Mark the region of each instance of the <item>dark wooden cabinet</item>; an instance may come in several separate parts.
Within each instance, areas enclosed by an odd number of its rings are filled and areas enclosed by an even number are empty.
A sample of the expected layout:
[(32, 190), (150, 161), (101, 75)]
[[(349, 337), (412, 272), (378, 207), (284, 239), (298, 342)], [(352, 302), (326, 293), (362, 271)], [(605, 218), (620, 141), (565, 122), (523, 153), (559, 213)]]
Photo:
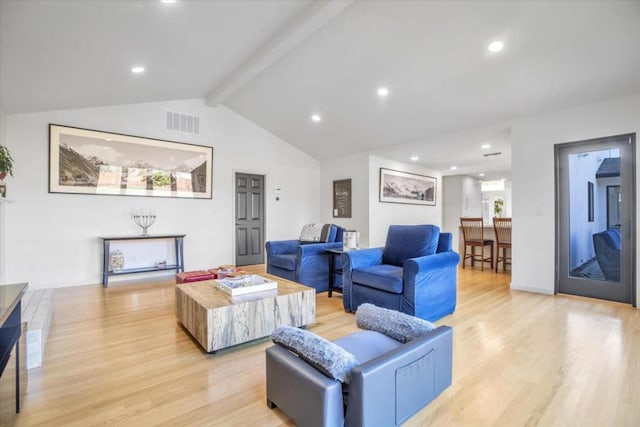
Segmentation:
[(16, 415), (20, 410), (20, 402), (26, 386), (26, 374), (24, 338), (20, 339), (25, 325), (21, 322), (21, 300), (27, 288), (27, 283), (20, 284), (0, 286), (0, 426), (12, 426), (15, 421)]
[(18, 393), (16, 393), (17, 387), (16, 345), (14, 344), (11, 348), (8, 355), (7, 363), (0, 376), (0, 427), (11, 426), (14, 424), (17, 413), (18, 403)]

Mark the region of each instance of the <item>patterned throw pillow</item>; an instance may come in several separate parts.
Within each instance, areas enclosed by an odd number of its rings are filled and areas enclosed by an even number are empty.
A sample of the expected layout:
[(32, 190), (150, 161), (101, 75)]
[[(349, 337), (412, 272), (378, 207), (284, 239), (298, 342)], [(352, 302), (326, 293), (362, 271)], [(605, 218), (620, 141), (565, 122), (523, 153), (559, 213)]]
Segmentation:
[(341, 347), (319, 336), (305, 330), (288, 326), (278, 327), (272, 334), (271, 338), (273, 342), (289, 350), (301, 358), (328, 377), (344, 383), (348, 383), (351, 370), (359, 364), (355, 356), (345, 350)]
[(408, 342), (436, 328), (436, 325), (427, 321), (398, 311), (382, 308), (368, 303), (359, 306), (356, 313), (356, 323), (359, 328), (376, 331), (402, 343)]
[(303, 244), (308, 243), (324, 243), (328, 242), (330, 235), (331, 228), (331, 224), (320, 224), (312, 223), (304, 225), (300, 235), (299, 241)]

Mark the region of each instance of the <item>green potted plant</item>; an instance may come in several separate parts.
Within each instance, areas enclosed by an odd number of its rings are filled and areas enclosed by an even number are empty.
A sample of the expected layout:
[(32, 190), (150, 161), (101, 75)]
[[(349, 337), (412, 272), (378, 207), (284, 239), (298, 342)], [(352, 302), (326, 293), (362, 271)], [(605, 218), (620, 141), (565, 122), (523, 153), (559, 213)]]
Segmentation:
[(7, 174), (13, 176), (13, 159), (7, 147), (0, 145), (0, 180), (3, 180)]
[(496, 199), (494, 202), (494, 216), (497, 217), (501, 217), (503, 209), (504, 200), (502, 199)]

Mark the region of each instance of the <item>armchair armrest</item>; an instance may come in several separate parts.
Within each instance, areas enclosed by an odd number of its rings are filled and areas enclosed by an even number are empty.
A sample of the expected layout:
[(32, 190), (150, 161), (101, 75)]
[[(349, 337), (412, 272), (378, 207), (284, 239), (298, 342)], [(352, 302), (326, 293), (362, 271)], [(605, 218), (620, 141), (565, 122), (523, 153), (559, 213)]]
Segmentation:
[(297, 251), (296, 253), (298, 257), (303, 257), (319, 255), (325, 255), (325, 250), (330, 249), (341, 249), (343, 246), (342, 242), (335, 242), (333, 243), (316, 243), (300, 245), (297, 247)]
[(460, 260), (460, 256), (456, 252), (450, 251), (438, 253), (436, 254), (413, 258), (406, 260), (403, 266), (403, 270), (405, 277), (410, 276), (414, 276), (425, 271), (451, 267), (453, 266), (457, 266)]
[(267, 405), (271, 408), (278, 406), (292, 419), (299, 425), (320, 426), (335, 426), (342, 425), (343, 419), (343, 406), (342, 387), (341, 383), (326, 376), (307, 363), (280, 346), (275, 345), (266, 349), (266, 361)]
[(342, 262), (345, 269), (348, 268), (349, 270), (381, 264), (384, 248), (380, 247), (378, 248), (372, 248), (348, 251), (344, 252), (341, 257)]
[(449, 251), (406, 260), (403, 266), (403, 277), (404, 285), (401, 300), (401, 311), (429, 321), (434, 321), (455, 311), (457, 295), (457, 268), (460, 258), (456, 252)]
[(384, 248), (381, 247), (377, 248), (372, 248), (342, 252), (341, 259), (343, 270), (343, 304), (345, 311), (349, 312), (354, 310), (352, 299), (352, 272), (354, 269), (381, 264), (382, 262)]
[(282, 240), (280, 241), (268, 241), (266, 244), (266, 249), (267, 255), (286, 254), (292, 254), (296, 253), (296, 249), (299, 245), (299, 240)]
[(452, 328), (445, 326), (441, 326), (412, 341), (355, 368), (352, 372), (350, 383), (345, 425), (399, 425), (431, 401), (452, 384)]
[(296, 281), (313, 287), (318, 291), (323, 291), (328, 289), (328, 275), (329, 269), (327, 249), (335, 249), (342, 248), (342, 242), (335, 242), (333, 243), (315, 243), (299, 245), (296, 250)]

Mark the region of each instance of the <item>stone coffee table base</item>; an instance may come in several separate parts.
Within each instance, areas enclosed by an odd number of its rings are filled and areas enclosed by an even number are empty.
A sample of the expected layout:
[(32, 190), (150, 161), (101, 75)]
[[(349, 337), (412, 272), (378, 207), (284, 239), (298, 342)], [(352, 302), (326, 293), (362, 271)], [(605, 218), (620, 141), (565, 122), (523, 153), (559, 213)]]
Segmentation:
[(260, 292), (233, 297), (218, 289), (215, 280), (180, 284), (176, 285), (176, 318), (191, 334), (207, 352), (216, 352), (217, 350), (268, 336), (278, 327), (287, 325), (297, 327), (305, 326), (315, 322), (315, 289), (268, 274), (259, 274), (278, 283), (278, 290)]

